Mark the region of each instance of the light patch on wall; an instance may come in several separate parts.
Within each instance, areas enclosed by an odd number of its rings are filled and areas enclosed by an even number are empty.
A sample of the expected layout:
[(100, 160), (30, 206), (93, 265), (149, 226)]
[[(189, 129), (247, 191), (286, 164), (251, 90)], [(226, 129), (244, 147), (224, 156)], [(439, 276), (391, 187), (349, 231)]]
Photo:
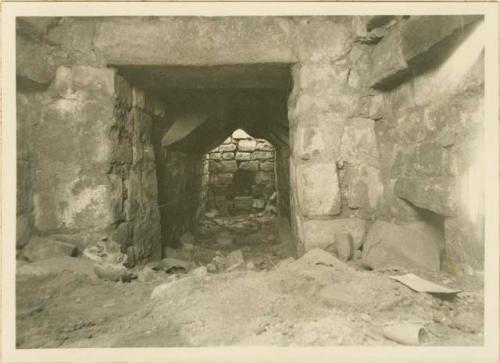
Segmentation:
[(484, 216), (484, 154), (483, 147), (481, 146), (476, 149), (476, 154), (473, 162), (463, 175), (461, 176), (459, 185), (460, 191), (460, 201), (462, 206), (462, 210), (465, 210), (467, 216), (471, 222), (479, 226)]
[(484, 48), (485, 44), (485, 27), (483, 22), (482, 22), (476, 26), (476, 27), (439, 69), (437, 76), (437, 80), (447, 92), (456, 88), (467, 72), (477, 60)]
[[(71, 184), (67, 189), (67, 198), (68, 204), (64, 211), (63, 216), (64, 223), (68, 227), (82, 227), (86, 225), (89, 227), (97, 228), (101, 226), (106, 226), (107, 222), (105, 216), (108, 209), (103, 203), (107, 200), (108, 194), (107, 185), (99, 185), (85, 188), (76, 195), (71, 194), (72, 186)], [(92, 221), (85, 222), (85, 215), (92, 217)], [(95, 211), (92, 213), (84, 213), (90, 210), (88, 209)]]

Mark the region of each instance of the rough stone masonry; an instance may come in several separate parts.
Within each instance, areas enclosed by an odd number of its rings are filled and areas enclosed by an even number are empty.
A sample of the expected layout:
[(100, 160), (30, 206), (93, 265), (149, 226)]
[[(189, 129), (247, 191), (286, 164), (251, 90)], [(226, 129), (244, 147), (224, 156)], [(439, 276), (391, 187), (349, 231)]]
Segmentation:
[(327, 17), (185, 17), (17, 18), (17, 244), (19, 251), (31, 243), (51, 244), (70, 243), (81, 249), (99, 239), (114, 239), (137, 261), (160, 258), (163, 245), (174, 244), (180, 235), (194, 224), (205, 207), (208, 195), (204, 185), (203, 156), (222, 143), (232, 131), (241, 127), (257, 138), (269, 140), (275, 147), (275, 172), (281, 217), (288, 219), (299, 255), (318, 246), (325, 249), (335, 245), (339, 235), (349, 235), (355, 250), (361, 250), (365, 266), (376, 269), (399, 265), (456, 271), (468, 265), (481, 270), (484, 258), (482, 168), (482, 150), (484, 86), (481, 16), (335, 16)]

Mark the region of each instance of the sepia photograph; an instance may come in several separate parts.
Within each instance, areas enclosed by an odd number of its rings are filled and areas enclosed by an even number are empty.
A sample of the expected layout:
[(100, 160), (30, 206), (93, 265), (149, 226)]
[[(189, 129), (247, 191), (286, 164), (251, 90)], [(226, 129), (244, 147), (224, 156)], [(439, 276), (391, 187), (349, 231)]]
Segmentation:
[[(3, 119), (15, 129), (15, 188), (12, 192), (15, 240), (3, 240), (10, 245), (14, 295), (15, 350), (83, 348), (266, 347), (483, 347), (485, 343), (485, 268), (488, 250), (495, 254), (499, 240), (486, 240), (486, 210), (492, 198), (486, 187), (492, 168), (486, 143), (489, 124), (497, 121), (486, 117), (486, 79), (498, 81), (498, 75), (486, 73), (487, 24), (484, 11), (430, 15), (416, 13), (292, 15), (177, 15), (15, 16), (12, 50), (15, 57), (15, 120)], [(494, 229), (498, 234), (498, 216), (493, 216)]]

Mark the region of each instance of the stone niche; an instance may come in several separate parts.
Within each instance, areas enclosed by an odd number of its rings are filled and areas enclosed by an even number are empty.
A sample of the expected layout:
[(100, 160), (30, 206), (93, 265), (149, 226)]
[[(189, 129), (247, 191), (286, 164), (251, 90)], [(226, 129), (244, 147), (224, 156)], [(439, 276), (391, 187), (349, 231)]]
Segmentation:
[(254, 138), (241, 129), (238, 129), (219, 146), (211, 150), (206, 156), (209, 171), (208, 186), (208, 196), (207, 209), (216, 209), (223, 214), (234, 212), (250, 212), (262, 210), (276, 188), (274, 167), (275, 149), (267, 140)]

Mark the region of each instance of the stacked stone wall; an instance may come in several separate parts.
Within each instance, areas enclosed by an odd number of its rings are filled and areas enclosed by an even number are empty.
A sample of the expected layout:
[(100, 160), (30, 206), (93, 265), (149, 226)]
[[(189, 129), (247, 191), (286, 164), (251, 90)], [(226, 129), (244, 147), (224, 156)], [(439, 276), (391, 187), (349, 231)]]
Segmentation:
[(241, 129), (237, 130), (219, 146), (208, 153), (206, 157), (208, 161), (208, 192), (207, 207), (216, 209), (223, 213), (227, 213), (235, 211), (258, 211), (263, 209), (276, 188), (275, 175), (275, 148), (266, 140), (253, 138)]

